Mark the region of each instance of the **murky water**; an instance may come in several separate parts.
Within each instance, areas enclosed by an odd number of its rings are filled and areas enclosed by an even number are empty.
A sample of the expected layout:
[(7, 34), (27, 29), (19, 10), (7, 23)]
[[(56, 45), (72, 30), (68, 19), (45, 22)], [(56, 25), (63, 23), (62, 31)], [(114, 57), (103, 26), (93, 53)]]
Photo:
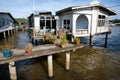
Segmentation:
[[(101, 35), (95, 37), (94, 40), (94, 47), (90, 47), (86, 45), (84, 48), (76, 50), (75, 52), (71, 52), (71, 59), (70, 70), (68, 71), (65, 70), (65, 53), (54, 54), (53, 59), (54, 76), (53, 78), (49, 78), (47, 74), (48, 74), (47, 67), (47, 57), (45, 56), (33, 59), (32, 59), (21, 61), (16, 62), (17, 68), (17, 72), (18, 80), (120, 80), (120, 52), (120, 36), (119, 38), (120, 32), (120, 27), (115, 27), (111, 29), (113, 33), (109, 35), (108, 44), (108, 48), (106, 48), (100, 47), (104, 45), (104, 35), (99, 36)], [(12, 40), (15, 45), (14, 44), (14, 48), (24, 48), (24, 44), (28, 43), (30, 41), (28, 36), (26, 32), (20, 32), (20, 33), (10, 37), (5, 40), (4, 41), (12, 42), (9, 40)], [(0, 80), (9, 80), (9, 74), (7, 64), (3, 64), (5, 65), (0, 65)], [(1, 43), (2, 45), (3, 41), (0, 41)]]

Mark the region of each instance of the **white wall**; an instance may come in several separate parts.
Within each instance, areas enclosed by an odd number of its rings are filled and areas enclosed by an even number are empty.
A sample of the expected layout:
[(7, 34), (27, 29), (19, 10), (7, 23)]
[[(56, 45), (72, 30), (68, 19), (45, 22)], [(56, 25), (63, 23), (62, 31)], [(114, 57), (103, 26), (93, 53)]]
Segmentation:
[(40, 20), (39, 16), (35, 16), (34, 19), (34, 26), (35, 24), (34, 28), (37, 33), (40, 29)]
[(92, 12), (92, 22), (91, 33), (92, 35), (96, 34), (97, 30), (97, 26), (98, 16), (98, 8), (96, 7), (91, 8), (93, 9)]

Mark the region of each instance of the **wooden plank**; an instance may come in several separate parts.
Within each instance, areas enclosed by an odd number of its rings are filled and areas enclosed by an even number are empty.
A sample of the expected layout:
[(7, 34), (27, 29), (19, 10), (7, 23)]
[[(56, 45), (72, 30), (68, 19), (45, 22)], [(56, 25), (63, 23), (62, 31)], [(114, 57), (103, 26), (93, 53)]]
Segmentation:
[(34, 58), (47, 55), (56, 54), (62, 52), (70, 51), (76, 49), (84, 47), (84, 45), (80, 45), (68, 44), (67, 48), (64, 49), (59, 47), (59, 46), (51, 44), (47, 44), (49, 45), (43, 45), (37, 46), (33, 48), (33, 54), (31, 55), (26, 55), (25, 53), (25, 49), (13, 49), (12, 52), (13, 50), (13, 55), (9, 58), (5, 58), (3, 57), (1, 51), (0, 54), (0, 64), (5, 64), (6, 63), (13, 62), (17, 61), (22, 60), (33, 58)]

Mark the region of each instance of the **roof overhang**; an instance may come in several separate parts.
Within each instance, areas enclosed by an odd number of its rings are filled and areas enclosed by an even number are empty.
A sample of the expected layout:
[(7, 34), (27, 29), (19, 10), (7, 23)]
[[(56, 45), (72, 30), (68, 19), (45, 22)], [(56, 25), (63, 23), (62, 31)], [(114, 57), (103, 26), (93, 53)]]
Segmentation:
[(13, 19), (14, 23), (17, 23), (18, 25), (18, 23), (14, 18), (9, 12), (0, 12), (0, 14), (4, 14), (8, 15)]
[(118, 14), (114, 11), (108, 8), (101, 4), (89, 4), (91, 5), (81, 6), (74, 6), (63, 9), (56, 12), (57, 16), (58, 15), (65, 12), (72, 11), (78, 9), (90, 8), (94, 7), (98, 7), (98, 8), (103, 10), (107, 12), (109, 15), (116, 15)]

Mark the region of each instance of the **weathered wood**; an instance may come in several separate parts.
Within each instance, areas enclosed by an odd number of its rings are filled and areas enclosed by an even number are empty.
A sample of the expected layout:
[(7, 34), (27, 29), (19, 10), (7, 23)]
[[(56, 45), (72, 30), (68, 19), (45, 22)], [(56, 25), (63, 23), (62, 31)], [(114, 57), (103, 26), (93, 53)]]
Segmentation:
[(1, 51), (0, 54), (0, 64), (2, 64), (16, 61), (23, 60), (27, 59), (34, 58), (47, 55), (56, 54), (62, 52), (70, 51), (74, 49), (78, 49), (83, 47), (85, 46), (81, 44), (81, 45), (68, 44), (66, 48), (64, 48), (64, 49), (58, 46), (52, 44), (48, 44), (46, 45), (42, 45), (34, 47), (33, 48), (33, 54), (29, 55), (26, 55), (25, 53), (25, 49), (12, 49), (13, 55), (12, 53), (12, 57), (8, 58), (5, 58), (3, 57)]
[(66, 70), (69, 70), (70, 66), (70, 51), (67, 51), (66, 54)]
[(49, 77), (53, 77), (53, 66), (52, 55), (48, 55), (47, 59), (48, 61), (48, 75)]
[(17, 80), (16, 70), (15, 63), (13, 62), (9, 62), (9, 66), (10, 78), (12, 80)]

